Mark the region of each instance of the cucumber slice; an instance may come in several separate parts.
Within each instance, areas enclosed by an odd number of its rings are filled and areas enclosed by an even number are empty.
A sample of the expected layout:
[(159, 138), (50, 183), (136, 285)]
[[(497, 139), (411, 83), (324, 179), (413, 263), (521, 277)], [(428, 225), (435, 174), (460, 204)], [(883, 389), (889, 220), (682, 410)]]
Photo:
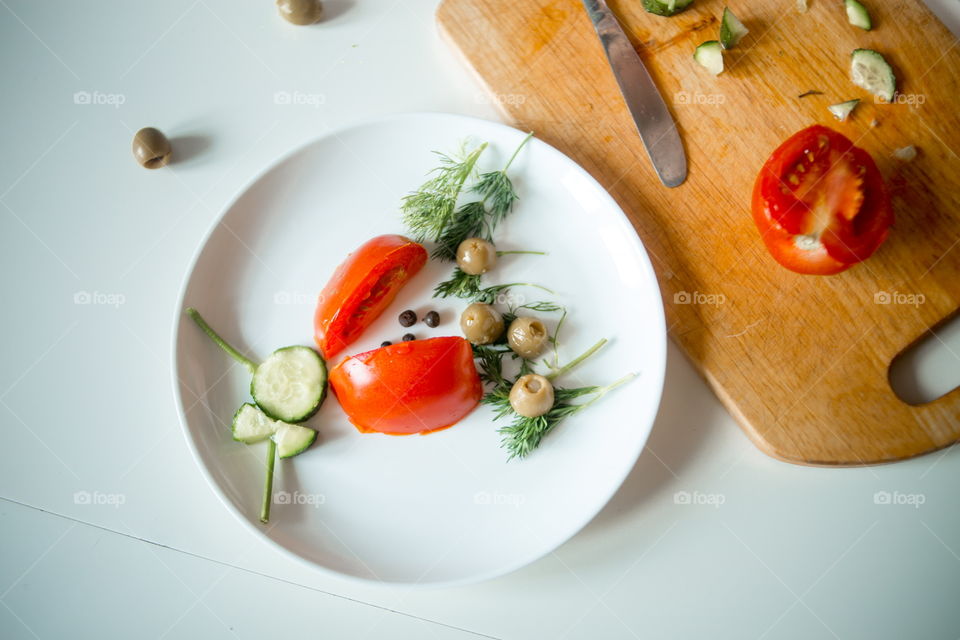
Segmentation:
[(722, 72), (724, 67), (723, 65), (722, 48), (720, 42), (712, 40), (700, 44), (696, 49), (694, 55), (695, 61), (705, 68), (711, 73), (716, 76)]
[(645, 10), (650, 13), (661, 16), (668, 17), (675, 15), (687, 9), (692, 4), (693, 0), (643, 0), (643, 5)]
[(857, 0), (845, 0), (845, 5), (848, 21), (853, 25), (868, 31), (872, 29), (872, 22), (868, 12), (864, 5)]
[(720, 31), (720, 40), (721, 46), (725, 49), (732, 49), (749, 31), (737, 17), (725, 6), (722, 16)]
[(235, 414), (232, 423), (233, 439), (248, 444), (264, 440), (275, 433), (279, 425), (277, 421), (269, 418), (258, 406), (245, 402)]
[(187, 308), (186, 312), (205, 333), (226, 353), (249, 370), (252, 376), (251, 394), (259, 406), (270, 418), (287, 422), (299, 422), (310, 417), (318, 410), (326, 395), (327, 373), (324, 361), (311, 347), (293, 346), (279, 349), (259, 365), (243, 355), (219, 336), (194, 308)]
[(302, 346), (292, 346), (276, 350), (262, 363), (256, 369), (251, 382), (251, 394), (258, 405), (271, 418), (291, 423), (300, 422), (315, 414), (325, 398), (327, 381), (327, 372), (323, 361), (317, 352), (311, 348)]
[(845, 121), (853, 110), (859, 103), (860, 99), (855, 99), (831, 105), (826, 108), (841, 122)]
[(277, 453), (281, 459), (293, 457), (301, 453), (311, 446), (315, 441), (317, 437), (317, 432), (310, 428), (298, 425), (283, 423), (281, 422), (272, 437), (277, 446)]
[(855, 49), (851, 55), (851, 78), (854, 84), (868, 91), (874, 95), (882, 98), (888, 103), (893, 101), (896, 90), (896, 80), (893, 70), (880, 53), (870, 49)]

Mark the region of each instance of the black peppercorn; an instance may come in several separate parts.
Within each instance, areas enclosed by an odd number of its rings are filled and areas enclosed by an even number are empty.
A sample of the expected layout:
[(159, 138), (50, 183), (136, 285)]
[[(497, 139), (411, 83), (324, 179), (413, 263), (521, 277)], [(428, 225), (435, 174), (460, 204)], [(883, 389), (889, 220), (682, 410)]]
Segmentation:
[(399, 323), (404, 327), (409, 327), (415, 324), (417, 320), (417, 316), (414, 311), (409, 309), (402, 312), (399, 316)]
[(402, 340), (406, 342), (407, 341), (412, 341), (416, 339), (415, 335), (411, 333), (407, 333), (402, 336)]
[(439, 326), (440, 320), (439, 314), (437, 311), (431, 310), (424, 317), (424, 323), (428, 326), (432, 328)]

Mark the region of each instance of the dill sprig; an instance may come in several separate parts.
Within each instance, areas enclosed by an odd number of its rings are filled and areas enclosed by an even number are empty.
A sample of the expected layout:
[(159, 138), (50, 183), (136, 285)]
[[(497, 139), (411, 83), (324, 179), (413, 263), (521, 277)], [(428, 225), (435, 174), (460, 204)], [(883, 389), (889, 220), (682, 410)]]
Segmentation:
[[(502, 392), (486, 394), (483, 399), (484, 403), (492, 406), (497, 420), (511, 414), (514, 416), (512, 423), (497, 430), (502, 437), (500, 445), (509, 452), (508, 460), (515, 458), (524, 458), (540, 445), (542, 439), (567, 418), (580, 412), (596, 402), (610, 391), (633, 378), (636, 374), (629, 374), (604, 387), (590, 386), (566, 389), (554, 387), (555, 402), (550, 411), (538, 417), (528, 418), (515, 413), (509, 402), (509, 390), (504, 397)], [(571, 404), (572, 400), (585, 395), (593, 395), (588, 401), (578, 404)]]
[(562, 367), (551, 366), (552, 371), (544, 377), (552, 380), (571, 370), (595, 353), (609, 341), (605, 337), (593, 345), (585, 352)]
[[(532, 418), (521, 416), (514, 411), (509, 399), (510, 392), (516, 381), (508, 379), (503, 373), (503, 359), (506, 354), (516, 355), (509, 349), (499, 344), (474, 347), (474, 354), (478, 362), (480, 379), (492, 386), (482, 398), (481, 402), (493, 408), (494, 420), (511, 417), (513, 422), (497, 431), (502, 435), (501, 446), (509, 451), (508, 460), (515, 457), (523, 458), (539, 445), (543, 438), (563, 420), (587, 407), (611, 390), (633, 378), (636, 374), (629, 374), (605, 387), (591, 386), (572, 388), (554, 387), (554, 405), (546, 414)], [(543, 362), (554, 370), (545, 377), (551, 380), (571, 370), (593, 355), (608, 342), (602, 338), (583, 353), (562, 367)], [(529, 373), (535, 373), (533, 361), (520, 358), (520, 368), (517, 379)], [(570, 404), (573, 399), (593, 394), (593, 398), (581, 404)], [(565, 310), (554, 336), (554, 346), (559, 328), (566, 316)]]
[(455, 260), (460, 243), (467, 238), (483, 236), (485, 240), (490, 240), (489, 235), (484, 232), (486, 226), (485, 221), (487, 213), (483, 201), (475, 201), (464, 204), (458, 209), (441, 234), (436, 240), (437, 244), (431, 254), (431, 258), (445, 260)]
[(555, 303), (547, 301), (538, 301), (536, 302), (523, 304), (515, 307), (512, 307), (510, 311), (516, 316), (516, 312), (522, 309), (526, 309), (537, 312), (544, 313), (549, 313), (561, 311), (565, 311), (564, 307)]
[(553, 347), (553, 363), (548, 363), (545, 359), (544, 363), (552, 369), (557, 369), (560, 367), (559, 362), (559, 335), (567, 316), (567, 310), (564, 308), (553, 335), (548, 338)]
[(469, 152), (465, 147), (455, 156), (436, 152), (442, 164), (431, 172), (433, 176), (416, 191), (404, 197), (401, 207), (401, 211), (404, 222), (417, 241), (430, 240), (440, 240), (454, 215), (457, 201), (467, 179), (473, 174), (476, 163), (488, 144), (482, 143)]
[(503, 358), (505, 354), (510, 353), (510, 348), (497, 348), (496, 346), (480, 345), (473, 345), (474, 358), (478, 361), (479, 377), (484, 383), (491, 384), (495, 390), (505, 388), (508, 394), (511, 386), (510, 382), (504, 377), (502, 370)]
[(434, 289), (433, 297), (455, 297), (488, 304), (494, 304), (500, 297), (505, 296), (511, 287), (526, 286), (538, 288), (552, 294), (554, 292), (547, 288), (537, 284), (519, 282), (493, 285), (486, 287), (481, 287), (481, 276), (468, 274), (462, 271), (459, 267), (455, 267), (452, 275), (449, 279), (438, 284)]
[(530, 132), (523, 140), (509, 159), (503, 169), (482, 174), (472, 190), (479, 194), (485, 203), (489, 202), (489, 211), (488, 228), (491, 235), (494, 229), (511, 211), (518, 198), (507, 172), (520, 151), (532, 137), (534, 133)]
[[(454, 194), (452, 189), (442, 208), (433, 206), (433, 197), (429, 195), (433, 190), (422, 186), (421, 191), (428, 194), (424, 200), (429, 206), (422, 209), (422, 213), (443, 220), (443, 224), (428, 236), (438, 243), (430, 255), (435, 259), (454, 260), (458, 246), (464, 240), (471, 237), (479, 237), (492, 242), (494, 231), (497, 225), (512, 209), (518, 197), (507, 172), (519, 152), (531, 137), (531, 132), (521, 143), (502, 169), (481, 174), (477, 182), (470, 190), (480, 196), (480, 200), (464, 204), (457, 209), (453, 209), (464, 185), (461, 179)], [(417, 228), (413, 226), (405, 213), (404, 220), (416, 234)], [(469, 175), (468, 171), (464, 176), (464, 181)], [(475, 163), (475, 158), (469, 170)]]
[(455, 267), (452, 276), (447, 280), (441, 282), (434, 288), (433, 297), (456, 297), (466, 299), (472, 298), (478, 294), (480, 290), (480, 275), (475, 275), (467, 274), (458, 267)]
[(519, 282), (512, 283), (493, 285), (479, 289), (473, 299), (474, 302), (479, 302), (489, 304), (494, 304), (501, 298), (505, 297), (510, 288), (520, 286), (533, 287), (544, 291), (551, 294), (556, 293), (546, 287), (533, 283)]

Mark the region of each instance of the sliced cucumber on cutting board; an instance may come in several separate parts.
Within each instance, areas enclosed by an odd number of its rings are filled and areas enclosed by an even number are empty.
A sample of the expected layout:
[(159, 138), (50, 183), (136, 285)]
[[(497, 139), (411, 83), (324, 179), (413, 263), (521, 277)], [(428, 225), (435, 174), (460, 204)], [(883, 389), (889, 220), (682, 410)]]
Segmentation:
[(700, 44), (696, 49), (694, 55), (694, 60), (714, 75), (719, 75), (724, 69), (721, 43), (715, 40), (711, 40)]
[(855, 49), (851, 55), (851, 80), (858, 86), (883, 99), (887, 102), (892, 102), (896, 91), (896, 79), (892, 68), (880, 53), (871, 49)]
[(841, 122), (846, 121), (850, 114), (859, 103), (860, 99), (855, 99), (831, 105), (826, 108)]
[(653, 14), (666, 17), (670, 17), (687, 9), (692, 4), (693, 0), (643, 0), (643, 6), (646, 11)]
[(845, 0), (845, 7), (848, 20), (851, 24), (860, 28), (868, 31), (872, 29), (872, 22), (869, 14), (864, 5), (857, 0)]
[(722, 15), (720, 31), (720, 44), (725, 49), (730, 49), (736, 46), (740, 41), (749, 31), (739, 19), (733, 13), (729, 8), (725, 7)]

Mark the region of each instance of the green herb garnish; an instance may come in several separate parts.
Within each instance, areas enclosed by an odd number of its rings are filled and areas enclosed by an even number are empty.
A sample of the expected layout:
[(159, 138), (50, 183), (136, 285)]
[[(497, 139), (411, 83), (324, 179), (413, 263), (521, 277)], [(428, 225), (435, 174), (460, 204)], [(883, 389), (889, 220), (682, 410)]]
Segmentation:
[(490, 242), (497, 225), (512, 209), (518, 197), (506, 172), (519, 152), (531, 137), (532, 133), (526, 136), (502, 169), (481, 174), (469, 191), (480, 195), (480, 200), (466, 203), (457, 208), (457, 201), (464, 189), (465, 183), (473, 173), (476, 163), (488, 143), (483, 144), (468, 153), (464, 151), (456, 158), (440, 153), (442, 165), (433, 171), (437, 174), (416, 192), (404, 198), (402, 208), (403, 220), (418, 241), (429, 239), (438, 243), (430, 255), (435, 259), (454, 260), (459, 243), (470, 237), (481, 237)]
[(416, 192), (404, 197), (401, 207), (401, 211), (404, 222), (416, 240), (421, 242), (427, 239), (438, 241), (442, 238), (448, 225), (454, 217), (457, 202), (466, 181), (473, 174), (476, 163), (488, 144), (482, 143), (469, 152), (464, 146), (456, 156), (452, 156), (437, 152), (441, 162), (440, 166), (430, 173), (436, 174), (422, 185)]
[[(635, 374), (629, 374), (605, 387), (589, 386), (567, 389), (554, 387), (555, 401), (553, 408), (545, 414), (534, 418), (525, 417), (515, 413), (509, 401), (509, 387), (505, 394), (499, 389), (485, 395), (481, 402), (492, 406), (497, 420), (509, 415), (515, 416), (512, 423), (497, 430), (502, 436), (501, 446), (509, 452), (508, 460), (515, 458), (524, 458), (540, 444), (543, 438), (565, 419), (585, 409), (598, 400), (611, 390), (635, 377)], [(589, 394), (594, 395), (589, 401), (579, 404), (570, 404), (571, 400)]]
[(445, 260), (455, 260), (460, 243), (467, 238), (480, 237), (490, 240), (489, 233), (485, 233), (485, 221), (487, 213), (483, 201), (473, 201), (465, 204), (459, 208), (442, 233), (436, 240), (438, 244), (431, 253), (431, 258)]
[(488, 304), (495, 304), (498, 299), (505, 296), (511, 287), (520, 286), (526, 286), (538, 288), (552, 294), (554, 292), (547, 288), (533, 283), (524, 283), (520, 282), (494, 285), (486, 287), (481, 287), (481, 276), (468, 274), (456, 267), (451, 278), (438, 284), (434, 290), (433, 297), (455, 297)]
[(523, 140), (514, 152), (502, 170), (485, 173), (481, 175), (478, 182), (472, 190), (480, 195), (484, 203), (489, 202), (490, 207), (487, 228), (491, 236), (496, 226), (509, 214), (518, 198), (507, 172), (520, 151), (533, 136), (532, 131)]
[[(525, 457), (538, 446), (545, 436), (566, 418), (589, 406), (611, 390), (633, 378), (636, 374), (629, 374), (605, 387), (589, 386), (573, 388), (554, 387), (554, 405), (546, 414), (532, 418), (521, 416), (514, 411), (508, 396), (517, 379), (510, 380), (503, 373), (503, 359), (506, 354), (516, 357), (511, 350), (500, 345), (474, 346), (474, 354), (477, 359), (481, 380), (492, 386), (480, 401), (493, 409), (495, 420), (512, 416), (512, 423), (497, 430), (502, 435), (501, 446), (509, 451), (509, 459)], [(544, 376), (551, 380), (570, 371), (602, 348), (609, 341), (602, 339), (561, 368), (555, 358), (554, 364), (543, 362), (554, 371)], [(520, 357), (520, 368), (517, 378), (530, 373), (536, 373), (533, 362)], [(572, 400), (585, 395), (593, 395), (592, 399), (580, 404), (571, 404)], [(564, 314), (561, 318), (552, 340), (556, 347), (556, 337), (566, 314), (564, 309)]]

